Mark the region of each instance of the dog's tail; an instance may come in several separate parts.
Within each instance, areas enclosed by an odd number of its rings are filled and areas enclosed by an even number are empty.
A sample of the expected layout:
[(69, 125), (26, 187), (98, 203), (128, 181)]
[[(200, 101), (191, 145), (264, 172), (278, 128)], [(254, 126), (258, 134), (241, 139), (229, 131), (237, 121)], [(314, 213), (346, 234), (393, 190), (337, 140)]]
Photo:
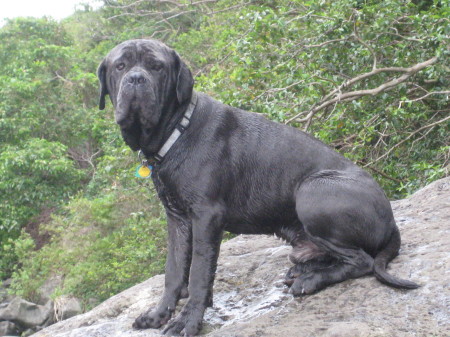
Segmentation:
[(397, 278), (391, 275), (386, 272), (386, 267), (389, 262), (398, 255), (399, 250), (401, 242), (400, 233), (396, 225), (394, 225), (394, 230), (392, 235), (388, 243), (384, 249), (378, 253), (374, 259), (373, 272), (376, 278), (381, 282), (388, 285), (396, 288), (407, 289), (415, 289), (421, 286), (410, 281)]

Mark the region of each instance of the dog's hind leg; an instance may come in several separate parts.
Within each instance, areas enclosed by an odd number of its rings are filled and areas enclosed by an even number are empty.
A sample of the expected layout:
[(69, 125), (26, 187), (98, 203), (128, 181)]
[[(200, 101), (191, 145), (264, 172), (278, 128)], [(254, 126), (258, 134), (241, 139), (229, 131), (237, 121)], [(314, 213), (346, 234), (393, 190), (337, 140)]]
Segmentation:
[(328, 255), (322, 255), (303, 262), (299, 262), (290, 268), (286, 274), (284, 281), (284, 285), (285, 284), (290, 287), (294, 283), (295, 279), (306, 273), (313, 271), (322, 269), (327, 268), (337, 263), (336, 259), (327, 254)]
[(291, 287), (291, 292), (295, 295), (312, 293), (332, 284), (373, 273), (374, 257), (387, 243), (392, 232), (393, 217), (389, 202), (382, 191), (375, 182), (362, 171), (333, 171), (329, 170), (316, 173), (307, 178), (299, 187), (296, 193), (296, 209), (298, 217), (310, 241), (328, 255), (335, 259), (333, 263), (323, 268), (312, 268), (295, 279)]
[(289, 269), (285, 277), (284, 283), (289, 286), (291, 286), (296, 278), (303, 274), (311, 271), (328, 267), (337, 261), (324, 250), (320, 248), (308, 239), (305, 232), (302, 227), (290, 241), (290, 242), (293, 247), (291, 254), (289, 256), (290, 261), (295, 265)]
[(348, 279), (360, 277), (372, 273), (373, 267), (373, 258), (361, 249), (355, 249), (341, 248), (327, 242), (326, 246), (329, 250), (330, 254), (334, 254), (334, 262), (328, 261), (328, 265), (322, 264), (324, 268), (317, 268), (317, 263), (311, 271), (304, 272), (295, 279), (291, 287), (290, 292), (295, 296), (306, 294), (310, 294), (322, 289), (332, 284), (341, 282)]

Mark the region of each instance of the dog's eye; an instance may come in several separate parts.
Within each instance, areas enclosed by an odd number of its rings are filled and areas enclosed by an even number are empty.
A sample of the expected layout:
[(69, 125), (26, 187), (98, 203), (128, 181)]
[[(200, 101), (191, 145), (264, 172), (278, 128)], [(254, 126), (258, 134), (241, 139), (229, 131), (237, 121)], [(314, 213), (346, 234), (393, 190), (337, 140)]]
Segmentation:
[(116, 67), (117, 70), (123, 70), (125, 68), (125, 64), (123, 63), (119, 63)]
[(150, 68), (153, 70), (158, 71), (162, 69), (163, 67), (162, 63), (156, 62), (155, 62), (151, 64)]

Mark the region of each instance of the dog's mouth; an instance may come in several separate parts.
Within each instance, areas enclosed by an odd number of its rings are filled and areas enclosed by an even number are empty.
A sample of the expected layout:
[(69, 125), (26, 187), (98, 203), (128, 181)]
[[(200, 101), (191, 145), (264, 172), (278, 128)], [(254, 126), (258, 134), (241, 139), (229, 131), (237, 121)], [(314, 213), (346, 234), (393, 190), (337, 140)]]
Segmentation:
[[(126, 110), (116, 111), (116, 120), (120, 127), (122, 136), (127, 145), (134, 151), (145, 148), (151, 140), (151, 137), (156, 126), (153, 120), (158, 114), (156, 110), (157, 105), (155, 104), (153, 108), (148, 104), (141, 104), (139, 99), (136, 98), (131, 100)], [(122, 116), (127, 116), (124, 118), (118, 118), (117, 115)]]
[(134, 151), (139, 150), (141, 146), (140, 145), (140, 141), (142, 133), (142, 128), (141, 124), (139, 120), (139, 109), (135, 107), (130, 106), (129, 119), (128, 117), (124, 123), (118, 123), (120, 126), (122, 136), (126, 144)]
[(118, 97), (117, 101), (117, 105), (115, 111), (115, 119), (117, 124), (122, 128), (129, 128), (139, 117), (142, 112), (142, 107), (138, 100), (137, 96), (135, 92), (124, 92), (127, 90), (121, 90)]
[(115, 119), (121, 130), (122, 136), (127, 145), (134, 151), (145, 148), (151, 140), (151, 136), (158, 123), (160, 114), (160, 110), (155, 90), (150, 86), (143, 86), (139, 87), (133, 86), (128, 82), (124, 82), (121, 87), (117, 96), (117, 103), (115, 111)]

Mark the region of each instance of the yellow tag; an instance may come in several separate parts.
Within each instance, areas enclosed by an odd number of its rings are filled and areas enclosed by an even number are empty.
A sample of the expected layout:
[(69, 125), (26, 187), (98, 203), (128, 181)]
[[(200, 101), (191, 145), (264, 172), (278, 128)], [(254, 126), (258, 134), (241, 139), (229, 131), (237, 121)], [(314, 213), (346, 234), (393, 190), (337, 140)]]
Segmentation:
[(136, 177), (141, 178), (149, 178), (151, 174), (151, 170), (148, 166), (140, 165), (139, 165), (136, 170), (135, 175)]

